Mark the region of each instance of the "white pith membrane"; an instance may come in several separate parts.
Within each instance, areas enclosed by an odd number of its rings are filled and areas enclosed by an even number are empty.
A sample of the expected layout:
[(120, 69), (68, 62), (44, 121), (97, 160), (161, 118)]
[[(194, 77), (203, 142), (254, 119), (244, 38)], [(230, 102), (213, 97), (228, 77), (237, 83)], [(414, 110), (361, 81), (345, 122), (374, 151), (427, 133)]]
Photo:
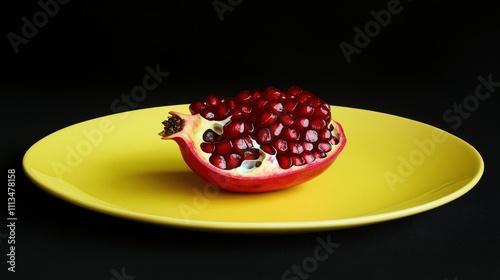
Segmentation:
[[(200, 145), (205, 142), (202, 137), (203, 133), (210, 129), (222, 136), (224, 129), (224, 125), (230, 121), (232, 116), (229, 117), (223, 120), (207, 120), (200, 116), (200, 120), (197, 127), (193, 127), (193, 131), (191, 140), (194, 148), (197, 152), (198, 156), (204, 160), (209, 165), (220, 172), (223, 172), (237, 176), (255, 176), (261, 174), (270, 175), (283, 172), (289, 172), (294, 170), (308, 168), (305, 166), (315, 166), (324, 160), (328, 159), (331, 154), (335, 153), (340, 142), (334, 145), (330, 144), (332, 148), (331, 149), (324, 158), (316, 158), (313, 162), (304, 164), (300, 166), (292, 165), (290, 168), (286, 169), (281, 168), (276, 158), (277, 152), (273, 155), (268, 154), (260, 149), (260, 145), (253, 138), (252, 141), (253, 148), (259, 149), (259, 158), (252, 160), (243, 160), (239, 167), (231, 169), (221, 169), (213, 165), (209, 160), (212, 153), (206, 153), (201, 149)], [(332, 120), (327, 126), (333, 125), (332, 136), (340, 141), (336, 123)]]

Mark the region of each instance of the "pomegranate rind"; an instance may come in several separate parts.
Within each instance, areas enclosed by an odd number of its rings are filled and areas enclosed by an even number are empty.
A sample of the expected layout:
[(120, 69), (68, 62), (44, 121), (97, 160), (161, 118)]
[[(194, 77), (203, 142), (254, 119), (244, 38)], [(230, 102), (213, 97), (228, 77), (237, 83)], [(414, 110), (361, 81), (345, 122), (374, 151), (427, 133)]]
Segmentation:
[(211, 164), (208, 159), (210, 154), (202, 151), (200, 145), (203, 141), (200, 137), (206, 129), (213, 127), (213, 121), (209, 121), (203, 118), (199, 114), (193, 115), (188, 115), (176, 112), (170, 112), (171, 115), (176, 115), (182, 118), (185, 122), (183, 131), (167, 136), (161, 132), (162, 139), (176, 141), (180, 149), (182, 157), (191, 170), (204, 180), (224, 190), (233, 192), (254, 193), (276, 191), (285, 189), (302, 184), (318, 176), (327, 170), (333, 163), (344, 148), (347, 141), (341, 124), (333, 120), (330, 121), (336, 130), (339, 141), (332, 149), (325, 158), (317, 158), (313, 162), (300, 166), (293, 166), (288, 169), (282, 169), (277, 162), (276, 157), (263, 153), (262, 164), (249, 172), (241, 172), (237, 169), (226, 170), (220, 169)]

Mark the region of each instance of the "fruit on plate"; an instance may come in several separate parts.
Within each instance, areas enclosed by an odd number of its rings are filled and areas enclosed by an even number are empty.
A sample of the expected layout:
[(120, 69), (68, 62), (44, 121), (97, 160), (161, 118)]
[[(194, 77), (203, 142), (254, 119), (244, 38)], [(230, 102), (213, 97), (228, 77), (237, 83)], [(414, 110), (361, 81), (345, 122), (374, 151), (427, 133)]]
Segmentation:
[(330, 105), (310, 92), (293, 85), (286, 92), (271, 86), (262, 91), (242, 91), (233, 97), (223, 98), (213, 94), (208, 95), (204, 101), (197, 101), (189, 105), (190, 114), (169, 111), (170, 116), (163, 122), (164, 130), (158, 134), (165, 140), (175, 140), (179, 146), (183, 159), (192, 170), (206, 181), (228, 191), (252, 193), (274, 191), (298, 185), (319, 175), (330, 167), (346, 144), (346, 139), (341, 125), (331, 118)]

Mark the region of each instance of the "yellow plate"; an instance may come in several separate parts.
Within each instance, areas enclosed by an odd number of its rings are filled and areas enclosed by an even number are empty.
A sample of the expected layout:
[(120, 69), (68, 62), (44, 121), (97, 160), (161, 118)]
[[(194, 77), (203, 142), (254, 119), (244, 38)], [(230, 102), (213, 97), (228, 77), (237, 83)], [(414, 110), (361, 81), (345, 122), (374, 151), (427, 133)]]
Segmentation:
[(342, 124), (347, 137), (347, 145), (331, 168), (320, 176), (304, 184), (277, 192), (256, 194), (243, 194), (223, 192), (199, 179), (185, 164), (174, 141), (161, 141), (157, 133), (162, 130), (161, 121), (165, 119), (169, 110), (189, 112), (186, 104), (153, 108), (115, 114), (79, 123), (60, 130), (38, 141), (26, 153), (23, 160), (24, 169), (29, 178), (46, 191), (64, 200), (96, 211), (121, 217), (170, 226), (194, 229), (230, 232), (295, 232), (337, 229), (370, 224), (412, 215), (440, 206), (463, 195), (477, 183), (482, 175), (484, 167), (480, 154), (471, 146), (462, 140), (437, 128), (415, 121), (383, 113), (343, 107), (332, 107), (333, 118)]

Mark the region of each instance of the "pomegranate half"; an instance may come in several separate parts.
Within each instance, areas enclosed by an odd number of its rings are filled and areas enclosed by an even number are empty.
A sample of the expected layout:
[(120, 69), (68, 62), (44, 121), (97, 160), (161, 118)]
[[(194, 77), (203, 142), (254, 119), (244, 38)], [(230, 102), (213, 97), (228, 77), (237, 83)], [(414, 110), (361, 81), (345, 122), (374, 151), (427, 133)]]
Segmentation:
[(330, 105), (306, 90), (294, 86), (285, 91), (270, 87), (263, 91), (242, 91), (234, 97), (222, 98), (212, 93), (203, 101), (196, 101), (189, 106), (191, 115), (171, 111), (167, 120), (163, 121), (164, 130), (158, 134), (165, 140), (176, 140), (184, 160), (193, 171), (206, 181), (228, 191), (252, 193), (274, 191), (291, 187), (307, 181), (317, 176), (329, 168), (346, 144), (346, 138), (340, 124), (331, 119)]

